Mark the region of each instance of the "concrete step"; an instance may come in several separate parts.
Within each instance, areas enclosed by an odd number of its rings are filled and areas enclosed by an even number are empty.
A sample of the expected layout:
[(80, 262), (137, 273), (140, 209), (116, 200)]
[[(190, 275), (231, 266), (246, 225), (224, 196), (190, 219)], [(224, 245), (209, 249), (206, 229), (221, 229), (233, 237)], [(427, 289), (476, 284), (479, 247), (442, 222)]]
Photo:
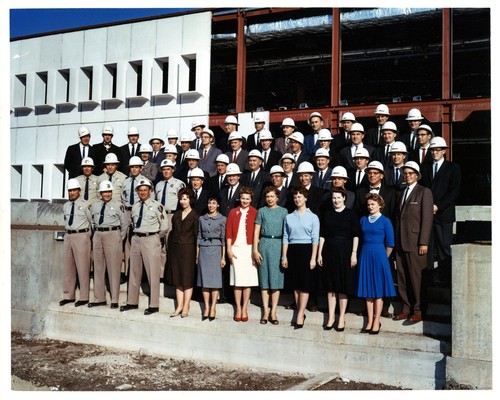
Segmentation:
[[(306, 312), (307, 318), (303, 329), (294, 330), (290, 323), (293, 317), (293, 311), (280, 306), (278, 310), (279, 325), (260, 324), (261, 308), (257, 303), (256, 293), (252, 293), (248, 322), (233, 322), (233, 307), (229, 304), (220, 304), (217, 308), (217, 317), (215, 321), (201, 321), (202, 305), (193, 300), (188, 318), (169, 318), (174, 309), (174, 299), (161, 297), (160, 312), (149, 316), (142, 315), (147, 305), (147, 297), (141, 294), (139, 309), (123, 312), (107, 307), (88, 308), (84, 306), (76, 308), (71, 304), (61, 307), (55, 302), (50, 304), (45, 323), (46, 336), (51, 338), (100, 345), (134, 351), (145, 348), (151, 354), (220, 363), (236, 367), (247, 367), (306, 374), (331, 373), (353, 380), (391, 385), (411, 389), (439, 389), (445, 384), (445, 361), (450, 352), (450, 344), (446, 337), (450, 335), (450, 325), (434, 322), (424, 322), (409, 326), (389, 319), (383, 319), (381, 331), (379, 335), (359, 334), (364, 318), (352, 313), (346, 314), (346, 331), (340, 332), (323, 330), (325, 315), (320, 312)], [(119, 304), (126, 304), (126, 293), (122, 291)], [(287, 304), (289, 300), (284, 295), (280, 303)]]

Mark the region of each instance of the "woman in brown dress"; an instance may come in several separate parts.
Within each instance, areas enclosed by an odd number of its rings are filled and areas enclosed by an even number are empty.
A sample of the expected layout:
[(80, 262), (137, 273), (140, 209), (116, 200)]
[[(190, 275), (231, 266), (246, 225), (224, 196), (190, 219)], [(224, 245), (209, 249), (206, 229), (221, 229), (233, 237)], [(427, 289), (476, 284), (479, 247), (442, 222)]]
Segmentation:
[(188, 316), (191, 299), (196, 276), (196, 242), (198, 231), (199, 216), (192, 207), (195, 200), (195, 195), (192, 189), (188, 188), (181, 188), (178, 193), (179, 202), (181, 209), (175, 212), (172, 219), (172, 230), (169, 237), (169, 241), (167, 262), (170, 272), (170, 284), (176, 287), (176, 297), (177, 305), (174, 313), (169, 316), (174, 317), (180, 315), (184, 318)]

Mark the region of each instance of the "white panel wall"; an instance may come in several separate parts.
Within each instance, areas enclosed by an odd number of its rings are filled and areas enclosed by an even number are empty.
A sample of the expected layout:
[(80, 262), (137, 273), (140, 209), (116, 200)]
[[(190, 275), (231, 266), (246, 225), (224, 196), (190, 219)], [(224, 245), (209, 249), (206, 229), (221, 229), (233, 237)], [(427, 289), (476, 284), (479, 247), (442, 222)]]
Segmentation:
[(43, 65), (46, 70), (55, 70), (60, 68), (62, 55), (62, 34), (57, 35), (49, 36), (41, 40), (40, 57), (40, 65)]
[[(84, 40), (86, 33), (85, 31), (79, 31), (77, 32), (72, 32), (61, 35), (62, 36), (61, 53), (61, 68), (67, 69), (72, 68), (79, 67), (84, 65), (83, 61), (84, 57)], [(103, 31), (96, 28), (96, 30), (88, 31), (86, 32), (89, 33), (95, 34), (96, 31)]]

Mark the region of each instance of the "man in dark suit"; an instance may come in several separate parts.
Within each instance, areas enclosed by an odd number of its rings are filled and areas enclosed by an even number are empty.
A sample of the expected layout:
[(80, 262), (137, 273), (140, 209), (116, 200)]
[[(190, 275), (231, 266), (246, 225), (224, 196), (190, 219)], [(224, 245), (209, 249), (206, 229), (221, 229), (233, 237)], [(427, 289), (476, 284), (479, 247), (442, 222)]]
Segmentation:
[(228, 184), (228, 186), (221, 189), (220, 195), (221, 197), (221, 204), (219, 210), (221, 214), (227, 217), (229, 211), (235, 207), (239, 207), (239, 191), (242, 187), (240, 183), (240, 175), (242, 174), (237, 164), (233, 163), (229, 163), (227, 167), (226, 172), (226, 177)]
[(291, 150), (291, 154), (295, 163), (294, 171), (296, 171), (298, 167), (302, 162), (309, 161), (310, 155), (303, 151), (304, 137), (301, 132), (295, 131), (289, 137), (289, 142)]
[(149, 141), (149, 143), (151, 146), (153, 150), (150, 161), (154, 162), (158, 165), (158, 169), (161, 170), (161, 163), (165, 158), (164, 149), (163, 147), (165, 144), (164, 140), (158, 135), (154, 135)]
[(209, 178), (207, 188), (211, 194), (218, 194), (223, 188), (228, 186), (226, 175), (226, 170), (229, 163), (229, 159), (227, 155), (223, 154), (219, 154), (216, 159), (214, 163), (215, 163), (217, 174)]
[(390, 167), (392, 164), (391, 152), (390, 151), (392, 146), (395, 142), (398, 132), (396, 125), (392, 121), (388, 121), (383, 125), (381, 129), (382, 135), (383, 140), (373, 152), (372, 155), (372, 159), (380, 162), (386, 167)]
[[(189, 183), (188, 179), (191, 171), (196, 168), (200, 168), (201, 169), (199, 164), (200, 162), (199, 152), (194, 149), (190, 149), (186, 154), (185, 158), (186, 160), (186, 168), (182, 169), (178, 178), (184, 182), (187, 186)], [(202, 170), (205, 178), (203, 182), (207, 182), (209, 178), (208, 172)]]
[(407, 155), (407, 151), (406, 147), (404, 143), (399, 141), (393, 143), (390, 151), (392, 162), (392, 166), (385, 168), (385, 173), (384, 180), (387, 185), (394, 188), (398, 192), (406, 188), (406, 184), (403, 179), (403, 175), (401, 171), (401, 167), (403, 166), (406, 161)]
[(403, 305), (403, 310), (394, 316), (394, 320), (406, 320), (407, 325), (422, 321), (422, 307), (425, 308), (425, 297), (426, 288), (422, 281), (422, 273), (427, 267), (429, 244), (433, 221), (433, 199), (431, 190), (416, 183), (421, 177), (419, 164), (409, 161), (402, 168), (404, 177), (407, 187), (401, 194), (396, 206), (396, 256), (398, 289)]
[(356, 121), (354, 114), (350, 112), (343, 113), (341, 118), (340, 123), (342, 127), (337, 134), (333, 135), (332, 147), (337, 154), (340, 154), (340, 150), (344, 147), (350, 145), (350, 137), (349, 132), (352, 126)]
[(305, 136), (303, 142), (303, 150), (309, 157), (315, 154), (315, 152), (319, 147), (317, 140), (319, 132), (324, 126), (324, 121), (322, 115), (318, 112), (314, 112), (310, 114), (308, 120), (308, 124), (312, 127), (313, 133)]
[(407, 121), (410, 131), (410, 132), (401, 135), (399, 139), (401, 141), (405, 144), (409, 152), (410, 152), (418, 147), (418, 143), (416, 134), (419, 127), (422, 123), (424, 119), (420, 111), (420, 110), (416, 109), (410, 109), (407, 115), (406, 121)]
[(279, 206), (285, 207), (288, 196), (288, 189), (284, 185), (284, 181), (286, 174), (283, 169), (283, 168), (278, 165), (271, 167), (270, 175), (272, 183), (280, 192), (278, 203)]
[(247, 137), (247, 141), (246, 150), (250, 152), (252, 150), (256, 149), (260, 151), (262, 150), (260, 139), (260, 136), (263, 131), (265, 127), (265, 120), (262, 115), (256, 114), (254, 117), (254, 124), (256, 131)]
[(416, 136), (418, 145), (414, 150), (410, 151), (408, 156), (408, 160), (416, 162), (421, 166), (425, 163), (426, 164), (432, 164), (433, 160), (430, 151), (430, 141), (435, 136), (430, 126), (423, 124), (416, 130)]
[(198, 150), (202, 147), (201, 134), (206, 125), (200, 122), (196, 121), (192, 123), (192, 127), (191, 130), (193, 133), (195, 137), (192, 141), (191, 144), (191, 148)]
[(264, 205), (264, 199), (262, 196), (262, 191), (267, 185), (272, 185), (269, 173), (265, 171), (261, 168), (263, 158), (259, 150), (255, 149), (251, 151), (250, 150), (247, 161), (250, 169), (242, 174), (241, 181), (241, 185), (251, 187), (254, 192), (251, 204), (254, 208), (259, 208)]
[(316, 173), (313, 178), (312, 183), (313, 186), (328, 190), (331, 188), (331, 178), (332, 168), (329, 168), (330, 154), (327, 150), (323, 148), (319, 148), (316, 152), (314, 158), (315, 165), (316, 169)]
[(263, 130), (260, 134), (261, 152), (263, 159), (262, 168), (268, 173), (272, 167), (279, 164), (281, 158), (283, 154), (278, 151), (273, 149), (273, 137), (271, 132), (267, 130)]
[(379, 104), (376, 108), (374, 113), (377, 124), (377, 128), (371, 128), (366, 131), (365, 142), (370, 145), (376, 148), (383, 145), (384, 141), (382, 135), (382, 126), (389, 120), (390, 114), (388, 106), (384, 104)]
[(129, 171), (128, 169), (129, 161), (132, 156), (138, 156), (138, 152), (140, 148), (141, 144), (138, 142), (139, 138), (139, 131), (137, 127), (131, 126), (128, 130), (127, 136), (129, 141), (130, 142), (120, 147), (120, 154), (119, 158), (120, 164), (120, 171), (128, 176)]
[(368, 185), (368, 179), (366, 173), (366, 168), (371, 159), (368, 152), (365, 148), (360, 148), (362, 149), (357, 150), (353, 158), (356, 169), (347, 169), (348, 180), (346, 184), (346, 189), (355, 192), (359, 187)]
[(108, 153), (112, 153), (116, 154), (119, 159), (120, 157), (120, 148), (116, 145), (112, 143), (112, 139), (114, 134), (114, 128), (110, 125), (105, 125), (102, 130), (102, 134), (103, 142), (92, 146), (92, 150), (94, 155), (95, 170), (97, 175), (99, 175), (103, 172), (105, 167), (104, 162), (105, 158)]
[(422, 179), (421, 184), (427, 187), (431, 190), (433, 197), (433, 210), (434, 214), (433, 225), (433, 239), (430, 257), (432, 262), (437, 261), (438, 265), (436, 283), (443, 284), (449, 287), (451, 280), (451, 248), (453, 237), (453, 224), (456, 220), (455, 204), (460, 192), (461, 178), (461, 171), (459, 165), (445, 159), (445, 154), (448, 147), (445, 140), (441, 137), (434, 137), (430, 143), (430, 150), (433, 160), (433, 164), (426, 164), (422, 165)]
[(229, 162), (237, 164), (241, 172), (242, 170), (248, 169), (246, 162), (248, 156), (248, 152), (242, 148), (243, 142), (243, 137), (236, 131), (229, 134), (228, 140), (230, 147), (230, 151), (225, 153), (229, 158)]
[(90, 143), (91, 134), (88, 128), (84, 126), (81, 126), (78, 131), (80, 142), (76, 144), (69, 146), (66, 151), (64, 162), (64, 168), (68, 171), (69, 179), (75, 178), (80, 175), (81, 171), (81, 163), (84, 157), (89, 157), (94, 158), (92, 147)]
[(363, 140), (365, 133), (363, 125), (359, 123), (354, 123), (351, 128), (350, 135), (351, 145), (345, 147), (340, 150), (340, 159), (341, 165), (345, 167), (348, 171), (356, 169), (356, 166), (353, 159), (354, 155), (358, 150), (362, 149), (366, 149), (370, 158), (374, 149), (372, 146), (364, 144)]
[(216, 158), (223, 152), (214, 145), (215, 137), (212, 129), (204, 128), (201, 134), (202, 144), (199, 150), (198, 149), (200, 159), (199, 162), (200, 162), (199, 167), (204, 171), (208, 173), (210, 177), (211, 177), (217, 174), (215, 162)]
[(189, 185), (195, 193), (196, 198), (192, 208), (201, 216), (208, 212), (208, 198), (209, 194), (208, 189), (204, 188), (205, 176), (204, 172), (199, 168), (195, 168), (190, 170), (188, 176)]

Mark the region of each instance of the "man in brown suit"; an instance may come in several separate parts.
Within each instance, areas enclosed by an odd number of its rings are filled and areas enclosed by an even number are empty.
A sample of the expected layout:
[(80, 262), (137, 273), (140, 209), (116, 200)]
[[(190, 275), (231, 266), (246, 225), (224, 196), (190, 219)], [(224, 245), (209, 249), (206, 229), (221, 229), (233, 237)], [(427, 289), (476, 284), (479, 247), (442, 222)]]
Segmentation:
[(421, 302), (422, 272), (427, 266), (427, 255), (430, 235), (432, 230), (433, 218), (433, 199), (432, 192), (427, 188), (416, 183), (421, 177), (419, 164), (410, 160), (401, 167), (407, 188), (402, 192), (396, 207), (399, 212), (396, 221), (396, 256), (398, 289), (403, 305), (403, 310), (394, 316), (393, 320), (401, 320), (406, 319), (409, 324), (416, 323), (422, 321)]

